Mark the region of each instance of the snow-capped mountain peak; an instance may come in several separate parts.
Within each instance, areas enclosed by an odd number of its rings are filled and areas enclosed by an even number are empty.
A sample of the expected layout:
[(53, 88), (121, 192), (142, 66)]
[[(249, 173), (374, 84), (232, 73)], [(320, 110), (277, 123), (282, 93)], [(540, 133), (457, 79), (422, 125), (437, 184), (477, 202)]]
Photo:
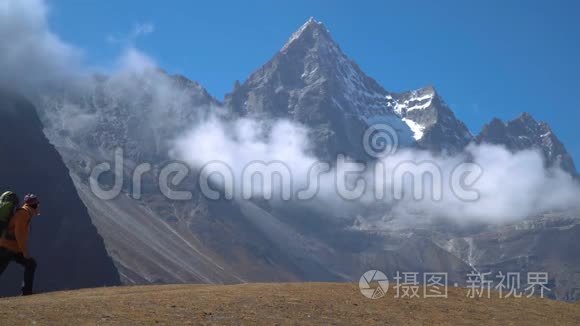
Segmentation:
[(339, 153), (347, 153), (356, 157), (362, 157), (361, 137), (370, 123), (387, 123), (400, 133), (399, 138), (400, 144), (410, 145), (414, 143), (411, 130), (394, 112), (387, 98), (388, 92), (373, 79), (366, 75), (354, 61), (347, 57), (333, 39), (324, 25), (312, 18), (298, 29), (280, 51), (268, 62), (255, 72), (242, 84), (226, 97), (225, 104), (240, 114), (280, 118), (288, 118), (307, 125), (313, 132), (313, 138), (323, 157), (332, 157)]
[(321, 35), (328, 36), (329, 32), (328, 31), (322, 22), (317, 21), (314, 17), (310, 17), (308, 21), (306, 22), (295, 32), (292, 35), (280, 51), (284, 52), (295, 42), (301, 38), (304, 34), (311, 33), (312, 35), (321, 36)]

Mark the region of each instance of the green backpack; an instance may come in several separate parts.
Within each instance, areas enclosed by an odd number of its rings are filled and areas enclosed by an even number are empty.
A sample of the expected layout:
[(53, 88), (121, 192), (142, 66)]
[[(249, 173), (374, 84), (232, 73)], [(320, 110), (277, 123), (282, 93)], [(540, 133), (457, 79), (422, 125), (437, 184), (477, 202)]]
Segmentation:
[(15, 210), (18, 206), (19, 200), (18, 196), (14, 193), (10, 191), (5, 191), (0, 197), (0, 235), (4, 237), (5, 230), (8, 228), (10, 220), (14, 214)]

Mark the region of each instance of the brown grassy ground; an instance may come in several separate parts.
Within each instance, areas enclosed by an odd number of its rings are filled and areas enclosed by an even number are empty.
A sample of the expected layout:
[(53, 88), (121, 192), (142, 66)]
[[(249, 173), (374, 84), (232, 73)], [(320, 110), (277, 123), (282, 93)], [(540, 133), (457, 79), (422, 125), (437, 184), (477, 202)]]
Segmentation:
[(353, 325), (376, 324), (401, 325), (580, 325), (580, 303), (568, 303), (536, 298), (527, 299), (475, 299), (467, 298), (463, 289), (450, 289), (448, 299), (395, 299), (390, 291), (384, 298), (373, 300), (367, 299), (360, 294), (356, 284), (304, 283), (300, 284), (251, 284), (222, 286), (210, 285), (176, 285), (103, 288), (41, 294), (27, 297), (0, 298), (0, 325), (111, 325), (156, 324), (247, 324), (285, 325), (292, 324)]

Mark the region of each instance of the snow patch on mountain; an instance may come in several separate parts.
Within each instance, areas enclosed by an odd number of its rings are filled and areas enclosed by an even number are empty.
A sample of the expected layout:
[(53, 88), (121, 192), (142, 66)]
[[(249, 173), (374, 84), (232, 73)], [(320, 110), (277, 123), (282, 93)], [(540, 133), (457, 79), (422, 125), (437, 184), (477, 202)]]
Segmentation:
[(395, 99), (392, 96), (388, 96), (387, 99), (394, 101), (394, 104), (391, 104), (398, 115), (403, 116), (408, 112), (415, 110), (422, 110), (427, 108), (431, 106), (435, 93), (432, 88), (424, 88), (426, 89), (416, 90), (412, 91), (405, 95), (399, 98)]
[(412, 131), (413, 133), (413, 138), (416, 140), (420, 140), (424, 135), (424, 133), (425, 127), (419, 124), (412, 120), (403, 117), (402, 121), (406, 123)]

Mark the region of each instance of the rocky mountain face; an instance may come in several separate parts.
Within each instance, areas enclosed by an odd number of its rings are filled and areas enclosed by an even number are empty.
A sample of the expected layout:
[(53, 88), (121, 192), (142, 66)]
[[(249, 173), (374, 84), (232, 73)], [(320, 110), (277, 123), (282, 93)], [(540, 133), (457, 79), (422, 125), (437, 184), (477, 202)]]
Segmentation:
[[(119, 277), (111, 259), (107, 254), (102, 238), (93, 225), (85, 207), (79, 197), (71, 179), (67, 168), (56, 150), (49, 142), (43, 133), (43, 127), (32, 104), (26, 100), (10, 92), (0, 91), (0, 128), (4, 135), (0, 140), (0, 148), (3, 153), (0, 172), (0, 183), (2, 191), (11, 190), (16, 192), (22, 197), (27, 193), (34, 193), (39, 196), (41, 203), (40, 216), (33, 218), (29, 245), (31, 254), (38, 262), (38, 272), (34, 289), (39, 292), (119, 284)], [(5, 295), (18, 293), (22, 278), (22, 272), (19, 266), (12, 264), (0, 279), (0, 294)]]
[(501, 226), (489, 227), (480, 232), (440, 238), (439, 244), (464, 261), (468, 261), (474, 267), (483, 272), (491, 272), (491, 275), (496, 275), (500, 272), (512, 271), (521, 273), (522, 282), (526, 281), (527, 272), (548, 272), (550, 292), (546, 296), (553, 298), (574, 301), (580, 299), (580, 275), (578, 271), (580, 260), (577, 254), (580, 246), (576, 240), (580, 235), (580, 226), (579, 211), (571, 212), (546, 214), (542, 216), (528, 219), (521, 222)]
[(536, 149), (542, 152), (548, 166), (559, 166), (564, 170), (574, 175), (577, 173), (575, 165), (572, 158), (562, 143), (554, 133), (547, 123), (537, 121), (528, 113), (523, 113), (520, 117), (506, 123), (496, 118), (486, 125), (476, 139), (477, 143), (487, 143), (503, 145), (512, 151), (516, 151), (528, 149)]
[(447, 152), (452, 154), (460, 152), (473, 140), (473, 136), (464, 123), (457, 119), (455, 115), (432, 86), (400, 94), (388, 96), (391, 101), (389, 105), (413, 131), (415, 139), (419, 148), (437, 152)]
[[(540, 223), (548, 217), (534, 217), (507, 227), (478, 227), (466, 229), (459, 227), (426, 225), (367, 228), (361, 222), (370, 212), (340, 212), (335, 216), (298, 205), (275, 206), (267, 202), (210, 200), (201, 195), (195, 182), (198, 171), (192, 170), (181, 187), (193, 191), (193, 198), (183, 201), (168, 200), (160, 191), (158, 184), (159, 169), (171, 160), (170, 149), (174, 137), (190, 129), (209, 114), (223, 115), (225, 119), (249, 117), (267, 121), (284, 118), (307, 125), (315, 156), (330, 160), (340, 153), (367, 160), (361, 141), (366, 127), (378, 123), (388, 124), (398, 133), (400, 145), (438, 152), (458, 153), (472, 141), (502, 144), (515, 151), (541, 145), (550, 162), (564, 162), (567, 154), (555, 136), (547, 133), (546, 124), (526, 122), (491, 122), (476, 139), (432, 86), (403, 93), (389, 92), (368, 76), (342, 52), (323, 24), (311, 19), (298, 30), (273, 58), (227, 95), (223, 104), (213, 98), (197, 83), (158, 71), (144, 75), (97, 77), (78, 89), (55, 90), (53, 95), (39, 100), (46, 135), (57, 149), (68, 167), (78, 194), (87, 208), (124, 284), (185, 282), (228, 283), (252, 281), (353, 281), (368, 269), (379, 269), (393, 275), (396, 271), (448, 271), (450, 280), (462, 283), (468, 271), (479, 268), (500, 269), (507, 266), (516, 271), (544, 268), (555, 275), (553, 279), (558, 288), (554, 297), (566, 299), (575, 298), (572, 271), (580, 266), (572, 259), (567, 273), (556, 273), (562, 243), (552, 247), (539, 246), (538, 239), (572, 238), (576, 231), (577, 218), (549, 217), (550, 223)], [(101, 200), (90, 188), (90, 174), (95, 165), (112, 159), (117, 148), (124, 150), (122, 193), (111, 200)], [(140, 196), (135, 196), (131, 182), (136, 167), (142, 163), (151, 163), (151, 171), (144, 173)], [(385, 214), (381, 207), (376, 207), (371, 214)], [(110, 177), (100, 182), (111, 185)]]

